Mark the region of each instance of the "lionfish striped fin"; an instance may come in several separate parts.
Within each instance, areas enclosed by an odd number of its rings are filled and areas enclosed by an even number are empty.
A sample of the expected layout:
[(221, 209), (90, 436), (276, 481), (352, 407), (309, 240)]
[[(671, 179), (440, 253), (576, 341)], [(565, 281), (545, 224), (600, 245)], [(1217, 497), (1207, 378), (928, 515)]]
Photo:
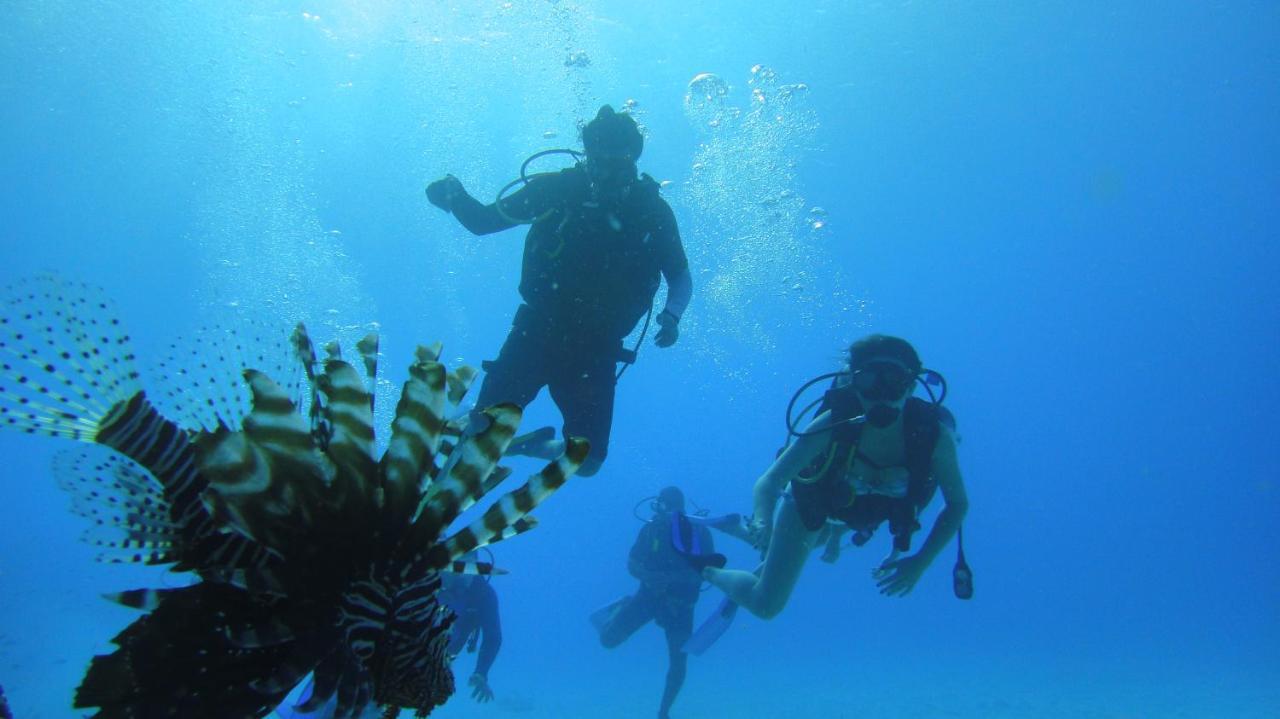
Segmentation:
[(454, 534), (431, 551), (433, 567), (439, 568), (480, 547), (491, 545), (508, 537), (531, 529), (534, 525), (526, 515), (562, 486), (579, 468), (589, 452), (589, 444), (585, 439), (574, 437), (567, 440), (564, 453), (546, 466), (522, 486), (506, 494), (486, 510), (482, 516), (470, 525)]
[(104, 551), (96, 557), (98, 562), (109, 563), (170, 564), (179, 561), (182, 542), (180, 527), (171, 521), (168, 504), (158, 483), (144, 470), (128, 460), (103, 448), (97, 451), (99, 458), (93, 457), (94, 451), (62, 452), (55, 456), (53, 471), (60, 487), (72, 496), (72, 512), (94, 523), (82, 534), (82, 541)]
[(129, 608), (147, 611), (151, 611), (157, 608), (167, 595), (180, 590), (164, 589), (154, 589), (144, 588), (103, 594), (102, 596), (109, 601)]
[[(21, 407), (21, 412), (0, 413), (0, 426), (96, 442), (118, 451), (148, 471), (161, 486), (169, 521), (176, 525), (183, 540), (175, 556), (138, 557), (136, 561), (174, 561), (180, 568), (203, 570), (212, 566), (252, 566), (270, 561), (269, 552), (241, 537), (226, 534), (216, 527), (200, 498), (208, 484), (195, 467), (194, 449), (187, 431), (160, 414), (140, 389), (128, 338), (116, 320), (109, 316), (110, 305), (83, 285), (72, 286), (51, 278), (42, 278), (16, 289), (18, 296), (6, 302), (0, 320), (0, 379), (0, 408)], [(25, 374), (39, 363), (43, 382), (34, 382)], [(12, 390), (15, 374), (19, 390)]]
[(507, 466), (495, 466), (483, 483), (479, 492), (474, 495), (469, 495), (463, 498), (459, 505), (458, 512), (460, 514), (466, 511), (476, 504), (479, 500), (506, 480), (513, 472), (512, 468)]
[(299, 322), (296, 326), (291, 336), (291, 340), (297, 360), (302, 365), (308, 381), (314, 384), (316, 376), (320, 373), (321, 369), (318, 363), (314, 345), (303, 323)]
[(101, 423), (116, 405), (141, 391), (129, 338), (113, 315), (114, 307), (87, 285), (67, 283), (48, 275), (8, 287), (7, 299), (0, 308), (0, 428), (92, 442)]
[(428, 358), (426, 349), (419, 346), (416, 361), (409, 368), (410, 378), (405, 382), (392, 424), (392, 436), (380, 463), (384, 494), (385, 517), (388, 522), (398, 524), (406, 520), (414, 510), (421, 494), (421, 478), (435, 472), (433, 457), (439, 447), (446, 399), (444, 366)]
[(351, 505), (346, 508), (360, 513), (366, 502), (372, 502), (376, 488), (375, 461), (373, 457), (375, 435), (370, 395), (354, 368), (342, 360), (330, 359), (324, 363), (324, 373), (316, 380), (326, 400), (324, 412), (332, 430), (325, 452), (339, 470), (335, 478), (339, 501)]
[(420, 361), (426, 361), (439, 362), (443, 351), (443, 343), (438, 341), (430, 345), (418, 347), (416, 352), (417, 356)]
[(514, 435), (522, 415), (521, 408), (513, 404), (499, 404), (477, 413), (489, 425), (474, 434), (466, 435), (450, 454), (448, 460), (435, 480), (429, 487), (422, 503), (422, 512), (415, 522), (416, 538), (433, 539), (458, 516), (464, 505), (474, 502), (482, 496), (486, 480)]
[(472, 367), (463, 365), (456, 370), (448, 374), (447, 379), (449, 390), (448, 397), (450, 404), (456, 405), (461, 402), (472, 382), (477, 375), (477, 371)]
[(152, 400), (162, 414), (183, 424), (212, 432), (220, 428), (237, 428), (251, 410), (250, 395), (241, 377), (245, 369), (253, 368), (269, 375), (282, 385), (291, 396), (297, 397), (299, 373), (287, 335), (271, 324), (262, 324), (249, 319), (239, 319), (236, 327), (204, 326), (192, 335), (170, 344), (168, 355), (160, 361), (150, 386), (163, 388), (162, 394), (152, 394)]
[(287, 556), (291, 553), (290, 541), (312, 523), (321, 510), (324, 490), (333, 477), (334, 469), (323, 455), (316, 451), (308, 428), (286, 391), (266, 375), (256, 370), (246, 370), (244, 375), (252, 396), (252, 410), (242, 423), (243, 432), (223, 432), (207, 435), (200, 440), (200, 471), (209, 479), (211, 490), (205, 497), (207, 503), (245, 534)]
[(377, 375), (379, 336), (375, 333), (369, 333), (357, 343), (357, 349), (361, 356), (364, 366), (366, 376), (370, 381), (370, 390), (372, 394)]
[(493, 563), (461, 561), (453, 561), (439, 571), (456, 574), (475, 575), (502, 575), (509, 574), (507, 570), (496, 567)]

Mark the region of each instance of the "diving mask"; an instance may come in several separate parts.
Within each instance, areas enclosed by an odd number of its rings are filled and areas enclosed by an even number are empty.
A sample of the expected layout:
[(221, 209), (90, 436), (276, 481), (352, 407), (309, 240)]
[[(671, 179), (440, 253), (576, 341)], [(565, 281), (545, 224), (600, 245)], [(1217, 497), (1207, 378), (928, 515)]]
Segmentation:
[(635, 162), (628, 156), (588, 156), (585, 164), (587, 174), (593, 186), (598, 191), (618, 191), (632, 184), (637, 179), (637, 168)]
[(863, 398), (870, 401), (891, 401), (900, 399), (909, 391), (916, 379), (916, 374), (902, 364), (886, 360), (875, 360), (862, 365), (852, 373), (852, 383), (854, 387)]

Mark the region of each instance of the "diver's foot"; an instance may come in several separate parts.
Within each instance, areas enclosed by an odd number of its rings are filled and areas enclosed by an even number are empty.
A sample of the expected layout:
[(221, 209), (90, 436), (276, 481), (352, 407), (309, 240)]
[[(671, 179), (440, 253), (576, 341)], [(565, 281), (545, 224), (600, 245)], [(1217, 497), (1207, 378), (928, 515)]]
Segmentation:
[(515, 437), (507, 447), (506, 454), (511, 455), (531, 456), (546, 459), (553, 459), (559, 452), (552, 453), (553, 445), (556, 441), (556, 433), (553, 427), (546, 426), (529, 433)]

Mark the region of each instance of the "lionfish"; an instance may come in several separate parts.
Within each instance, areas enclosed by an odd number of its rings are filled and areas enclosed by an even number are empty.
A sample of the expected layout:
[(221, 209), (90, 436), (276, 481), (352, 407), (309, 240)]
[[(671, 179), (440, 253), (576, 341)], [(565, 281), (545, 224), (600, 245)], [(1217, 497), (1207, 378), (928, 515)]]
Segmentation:
[(76, 708), (98, 708), (97, 717), (263, 717), (311, 672), (312, 697), (297, 708), (312, 712), (336, 697), (336, 717), (355, 717), (372, 701), (390, 718), (406, 707), (425, 717), (455, 689), (446, 649), (453, 615), (438, 602), (442, 571), (490, 572), (492, 565), (459, 561), (463, 554), (533, 528), (532, 510), (572, 476), (588, 453), (586, 440), (570, 439), (562, 456), (488, 508), (477, 521), (449, 535), (450, 525), (510, 473), (496, 464), (515, 434), (522, 411), (509, 403), (476, 410), (452, 447), (447, 424), (476, 372), (465, 367), (450, 373), (440, 361), (440, 347), (418, 347), (397, 404), (385, 452), (374, 457), (373, 394), (363, 380), (376, 377), (377, 335), (360, 341), (365, 378), (331, 344), (327, 358), (319, 360), (302, 324), (295, 331), (291, 343), (310, 392), (297, 400), (262, 370), (244, 369), (250, 404), (237, 426), (221, 418), (211, 426), (186, 426), (161, 414), (142, 388), (128, 336), (91, 288), (45, 277), (13, 288), (0, 316), (0, 427), (94, 443), (112, 450), (78, 456), (65, 465), (82, 477), (82, 513), (117, 531), (110, 560), (162, 565), (194, 573), (195, 583), (181, 588), (138, 589), (106, 595), (109, 599), (146, 612), (113, 639), (114, 652), (92, 658), (73, 701)]

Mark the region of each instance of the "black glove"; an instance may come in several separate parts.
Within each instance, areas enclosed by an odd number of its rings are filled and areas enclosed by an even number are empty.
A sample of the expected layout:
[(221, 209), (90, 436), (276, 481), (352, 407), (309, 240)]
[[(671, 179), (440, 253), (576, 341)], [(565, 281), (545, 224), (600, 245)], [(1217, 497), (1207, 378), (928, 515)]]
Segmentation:
[(657, 322), (660, 328), (655, 337), (655, 343), (658, 347), (663, 348), (669, 347), (677, 341), (679, 334), (678, 328), (679, 318), (673, 313), (666, 309), (657, 316)]
[(447, 212), (452, 212), (453, 200), (459, 195), (466, 192), (458, 178), (448, 174), (445, 177), (429, 184), (426, 189), (426, 196), (430, 203)]

